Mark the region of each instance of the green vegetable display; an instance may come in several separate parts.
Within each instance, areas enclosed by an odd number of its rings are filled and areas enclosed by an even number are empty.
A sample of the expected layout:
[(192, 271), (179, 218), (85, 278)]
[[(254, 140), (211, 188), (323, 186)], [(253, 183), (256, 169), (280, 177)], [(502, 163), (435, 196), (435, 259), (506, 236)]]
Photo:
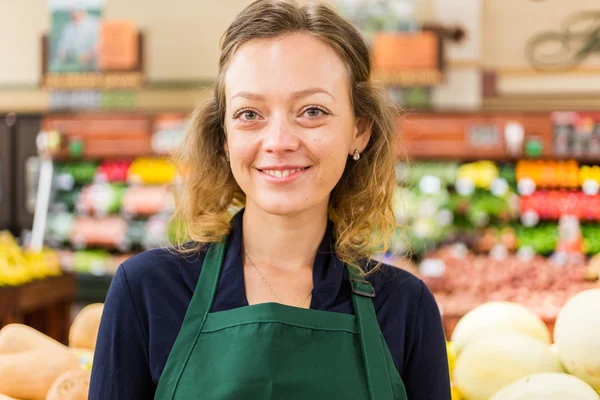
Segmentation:
[(558, 225), (555, 223), (545, 223), (529, 228), (525, 227), (521, 225), (517, 226), (516, 231), (518, 247), (520, 249), (524, 247), (532, 247), (537, 254), (548, 255), (555, 251), (558, 238)]
[(582, 224), (581, 229), (583, 238), (584, 248), (584, 253), (587, 255), (594, 255), (600, 253), (600, 224)]

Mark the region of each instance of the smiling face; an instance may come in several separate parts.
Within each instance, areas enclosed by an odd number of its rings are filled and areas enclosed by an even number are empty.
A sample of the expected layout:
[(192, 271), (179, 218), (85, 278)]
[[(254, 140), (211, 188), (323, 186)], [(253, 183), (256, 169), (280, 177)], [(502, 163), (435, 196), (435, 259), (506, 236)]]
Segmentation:
[(226, 132), (225, 150), (229, 152), (232, 175), (246, 195), (246, 207), (257, 207), (268, 214), (281, 215), (295, 215), (303, 212), (320, 211), (326, 212), (330, 194), (342, 175), (349, 157), (357, 148), (360, 153), (366, 146), (370, 135), (369, 131), (358, 129), (350, 98), (349, 73), (342, 60), (328, 44), (309, 34), (297, 33), (270, 39), (251, 40), (239, 48), (230, 61), (224, 78), (226, 102), (225, 126)]

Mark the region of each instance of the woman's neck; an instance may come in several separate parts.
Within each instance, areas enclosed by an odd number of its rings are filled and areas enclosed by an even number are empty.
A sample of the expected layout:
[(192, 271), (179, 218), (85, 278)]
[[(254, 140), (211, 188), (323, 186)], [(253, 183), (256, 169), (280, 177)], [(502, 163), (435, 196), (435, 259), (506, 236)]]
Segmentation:
[(269, 214), (249, 202), (246, 206), (243, 217), (243, 237), (244, 249), (254, 262), (290, 271), (296, 269), (308, 267), (312, 268), (316, 254), (327, 227), (327, 204), (322, 208), (317, 208), (292, 216), (282, 216)]

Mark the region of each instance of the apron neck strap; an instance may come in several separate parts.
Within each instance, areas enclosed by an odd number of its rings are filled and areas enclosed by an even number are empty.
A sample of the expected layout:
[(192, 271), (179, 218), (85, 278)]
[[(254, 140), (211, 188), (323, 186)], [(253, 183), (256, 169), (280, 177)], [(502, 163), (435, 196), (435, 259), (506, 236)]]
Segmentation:
[(393, 399), (393, 394), (385, 352), (384, 341), (374, 307), (372, 299), (375, 295), (375, 290), (371, 283), (366, 280), (353, 268), (346, 264), (346, 266), (352, 290), (352, 299), (356, 316), (358, 322), (361, 346), (370, 395), (371, 400), (376, 400)]
[(199, 279), (193, 299), (198, 314), (202, 314), (202, 324), (201, 329), (211, 309), (217, 288), (218, 283), (224, 257), (226, 246), (226, 237), (219, 242), (212, 243), (208, 246), (208, 250), (201, 270)]

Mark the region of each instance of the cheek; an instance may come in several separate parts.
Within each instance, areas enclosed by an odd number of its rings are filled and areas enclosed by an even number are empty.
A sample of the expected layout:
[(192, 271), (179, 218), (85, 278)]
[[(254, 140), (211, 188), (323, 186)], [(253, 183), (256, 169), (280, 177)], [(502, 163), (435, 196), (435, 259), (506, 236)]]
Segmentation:
[(350, 138), (345, 136), (329, 133), (313, 139), (313, 152), (317, 155), (320, 160), (321, 171), (319, 181), (319, 183), (327, 184), (331, 184), (330, 180), (339, 180), (345, 168), (347, 162), (349, 143)]

